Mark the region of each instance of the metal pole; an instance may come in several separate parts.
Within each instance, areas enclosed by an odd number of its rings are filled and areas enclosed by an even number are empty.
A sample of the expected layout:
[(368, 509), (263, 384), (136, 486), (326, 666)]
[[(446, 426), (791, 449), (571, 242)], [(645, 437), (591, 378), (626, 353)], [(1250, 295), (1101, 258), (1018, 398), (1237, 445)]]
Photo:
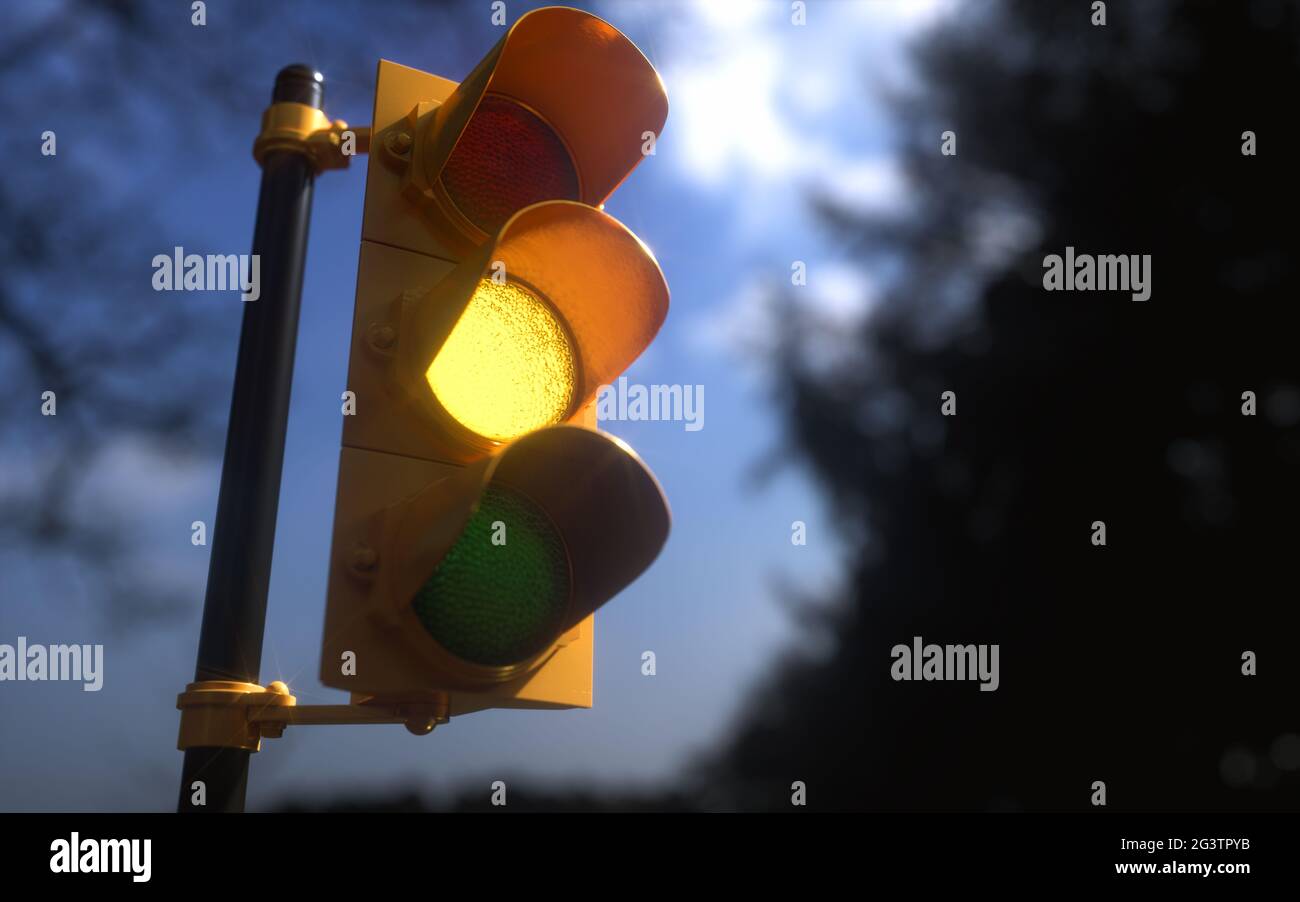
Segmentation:
[[(260, 257), (261, 298), (245, 304), (194, 680), (258, 682), (297, 332), (313, 183), (313, 165), (305, 154), (279, 149), (264, 158), (252, 253)], [(200, 747), (185, 751), (177, 811), (243, 812), (250, 752), (236, 749)], [(322, 109), (323, 78), (309, 66), (295, 65), (283, 69), (276, 78), (272, 102), (298, 102)], [(202, 782), (205, 805), (193, 805), (197, 782)]]

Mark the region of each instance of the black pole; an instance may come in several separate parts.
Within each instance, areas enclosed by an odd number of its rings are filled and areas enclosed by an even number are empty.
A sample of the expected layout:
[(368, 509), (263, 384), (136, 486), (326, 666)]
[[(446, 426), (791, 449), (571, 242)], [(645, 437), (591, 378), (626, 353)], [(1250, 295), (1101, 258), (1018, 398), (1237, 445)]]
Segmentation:
[[(258, 682), (294, 360), (313, 183), (313, 169), (308, 156), (289, 150), (270, 151), (264, 158), (252, 253), (260, 258), (260, 299), (245, 303), (197, 659), (195, 680)], [(177, 811), (243, 812), (250, 752), (236, 749), (200, 747), (185, 751)], [(323, 78), (308, 66), (296, 65), (283, 69), (276, 78), (272, 102), (298, 102), (322, 109)], [(197, 782), (203, 782), (204, 806), (193, 805)]]

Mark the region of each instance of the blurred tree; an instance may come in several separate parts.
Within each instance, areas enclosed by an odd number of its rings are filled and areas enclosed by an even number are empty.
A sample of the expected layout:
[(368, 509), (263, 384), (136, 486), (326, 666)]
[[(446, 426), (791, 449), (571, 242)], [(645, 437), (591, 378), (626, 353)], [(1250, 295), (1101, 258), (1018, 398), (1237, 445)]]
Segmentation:
[[(1286, 2), (1110, 2), (1106, 26), (1091, 26), (1089, 3), (977, 3), (930, 35), (917, 50), (920, 83), (898, 102), (910, 192), (906, 212), (868, 217), (825, 197), (816, 200), (832, 236), (847, 241), (873, 273), (896, 272), (888, 297), (857, 337), (858, 353), (826, 359), (831, 337), (787, 304), (778, 391), (800, 453), (831, 499), (849, 546), (847, 590), (834, 605), (806, 608), (810, 629), (833, 638), (829, 656), (793, 655), (756, 689), (733, 741), (700, 768), (698, 797), (711, 807), (790, 809), (791, 782), (806, 781), (810, 808), (1088, 810), (1094, 780), (1106, 781), (1109, 808), (1295, 808), (1300, 802), (1300, 774), (1280, 771), (1269, 750), (1280, 734), (1300, 732), (1294, 693), (1300, 673), (1292, 559), (1300, 488), (1300, 397), (1295, 347), (1300, 269), (1294, 249), (1296, 115), (1280, 98), (1300, 75), (1300, 9)], [(981, 693), (974, 683), (892, 681), (890, 649), (915, 637), (934, 643), (999, 643), (1001, 687)], [(1069, 245), (1081, 253), (1152, 254), (1152, 296), (1137, 304), (1125, 292), (1044, 292), (1043, 259)], [(1259, 676), (1241, 675), (1244, 650), (1259, 654)], [(1242, 392), (1259, 396), (1259, 415), (1242, 416)], [(1090, 543), (1095, 519), (1107, 523), (1107, 546)], [(957, 133), (957, 156), (939, 153), (947, 129)], [(957, 395), (957, 416), (940, 415), (945, 390)], [(1258, 135), (1258, 155), (1241, 153), (1246, 129)]]
[[(192, 26), (190, 6), (67, 0), (9, 7), (0, 47), (5, 161), (0, 190), (0, 361), (6, 429), (0, 434), (0, 562), (15, 593), (20, 569), (34, 582), (25, 592), (66, 604), (75, 596), (113, 629), (135, 629), (198, 611), (200, 599), (183, 596), (141, 559), (142, 538), (118, 497), (101, 497), (124, 465), (135, 475), (152, 468), (220, 464), (240, 317), (225, 294), (181, 300), (152, 293), (150, 260), (178, 245), (195, 250), (214, 241), (200, 216), (179, 227), (164, 214), (166, 196), (234, 153), (247, 158), (258, 116), (268, 101), (272, 76), (295, 51), (329, 69), (332, 104), (359, 96), (368, 108), (376, 57), (375, 38), (355, 28), (356, 10), (283, 12), (253, 1), (209, 7), (206, 26)], [(371, 14), (384, 28), (404, 33), (414, 26), (435, 27), (445, 13), (413, 0)], [(250, 240), (256, 194), (247, 196), (248, 233), (220, 238), (219, 253), (245, 253)], [(56, 416), (41, 416), (43, 392), (55, 392)], [(45, 132), (54, 132), (56, 154), (42, 154)], [(173, 525), (178, 542), (188, 537), (188, 520)]]
[[(123, 443), (160, 453), (209, 455), (221, 445), (223, 380), (208, 365), (217, 355), (191, 353), (197, 336), (235, 333), (210, 306), (148, 302), (152, 255), (182, 242), (179, 236), (159, 235), (147, 183), (129, 165), (147, 146), (176, 152), (207, 129), (186, 85), (167, 75), (186, 68), (183, 52), (136, 3), (69, 3), (14, 9), (0, 49), (0, 77), (4, 77), (5, 167), (0, 192), (0, 262), (6, 277), (0, 288), (0, 371), (7, 386), (3, 456), (24, 477), (6, 479), (0, 487), (0, 535), (6, 555), (41, 561), (41, 592), (66, 604), (70, 573), (112, 627), (137, 626), (184, 609), (165, 585), (142, 575), (131, 556), (132, 533), (86, 501), (86, 482)], [(231, 96), (213, 67), (193, 66), (217, 107)], [(154, 116), (166, 109), (172, 129), (159, 134), (149, 127)], [(41, 416), (42, 394), (54, 391), (56, 416)], [(42, 153), (46, 131), (53, 132), (53, 156)], [(137, 99), (154, 94), (157, 106), (146, 108)]]

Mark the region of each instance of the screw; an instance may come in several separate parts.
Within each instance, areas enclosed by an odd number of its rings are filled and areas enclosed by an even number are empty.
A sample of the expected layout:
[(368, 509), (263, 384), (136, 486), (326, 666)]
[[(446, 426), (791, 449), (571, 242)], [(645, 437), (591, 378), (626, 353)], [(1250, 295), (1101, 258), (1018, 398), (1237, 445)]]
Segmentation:
[(426, 735), (432, 732), (435, 726), (436, 720), (432, 715), (415, 715), (408, 718), (404, 723), (407, 730), (414, 735)]
[(399, 155), (404, 155), (411, 150), (413, 142), (411, 135), (404, 131), (400, 131), (389, 134), (386, 140), (386, 146), (393, 153)]
[(389, 349), (394, 345), (396, 338), (396, 333), (393, 327), (387, 324), (376, 324), (371, 326), (369, 333), (369, 340), (372, 346), (379, 349)]
[(354, 550), (352, 556), (352, 565), (353, 569), (363, 572), (368, 572), (374, 569), (377, 563), (378, 558), (377, 554), (373, 549), (366, 545), (358, 545)]

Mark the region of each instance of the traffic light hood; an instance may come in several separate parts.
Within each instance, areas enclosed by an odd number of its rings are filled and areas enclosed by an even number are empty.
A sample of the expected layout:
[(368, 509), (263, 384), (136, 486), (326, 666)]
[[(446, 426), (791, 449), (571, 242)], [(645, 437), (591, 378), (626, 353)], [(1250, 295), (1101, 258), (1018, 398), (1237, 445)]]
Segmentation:
[[(427, 187), (448, 215), (474, 243), (487, 239), (513, 210), (507, 207), (497, 220), (488, 210), (478, 217), (449, 196), (446, 176), (453, 173), (469, 194), (497, 207), (511, 195), (489, 168), (505, 147), (521, 156), (512, 160), (507, 178), (527, 183), (519, 187), (534, 194), (527, 202), (566, 198), (599, 207), (642, 159), (662, 129), (667, 113), (667, 98), (660, 76), (638, 48), (612, 25), (589, 13), (564, 7), (547, 7), (523, 15), (446, 100), (423, 119), (413, 163), (420, 171), (420, 185)], [(472, 144), (456, 163), (456, 147), (464, 141)], [(471, 120), (480, 112), (486, 120), (477, 130)]]
[[(541, 511), (563, 549), (568, 597), (563, 600), (563, 616), (538, 653), (527, 661), (512, 662), (509, 666), (476, 666), (474, 662), (454, 661), (453, 669), (466, 682), (512, 679), (543, 660), (552, 643), (618, 593), (655, 560), (666, 540), (671, 523), (667, 502), (655, 478), (633, 450), (616, 438), (581, 426), (565, 425), (532, 432), (488, 458), (459, 470), (383, 511), (374, 527), (380, 535), (375, 599), (380, 617), (400, 627), (403, 635), (419, 637), (425, 654), (447, 666), (446, 648), (439, 648), (417, 621), (411, 602), (445, 561), (485, 497), (495, 489), (505, 489)], [(501, 529), (499, 546), (484, 539), (476, 551), (486, 558), (482, 576), (513, 565), (526, 550), (516, 532), (524, 526), (507, 518)], [(529, 599), (496, 599), (521, 605)]]
[[(460, 322), (476, 293), (497, 283), (521, 285), (548, 305), (562, 325), (573, 358), (571, 398), (552, 423), (573, 418), (600, 388), (624, 372), (654, 338), (666, 317), (669, 300), (668, 287), (652, 253), (630, 230), (608, 214), (577, 202), (553, 201), (533, 205), (515, 214), (496, 238), (450, 272), (429, 291), (398, 299), (401, 335), (396, 362), (399, 378), (410, 394), (439, 420), (456, 419), (453, 406), (439, 400), (429, 378), (430, 370)], [(489, 354), (474, 366), (479, 377), (509, 357)], [(497, 438), (472, 435), (473, 429), (466, 429), (466, 442), (491, 448)], [(476, 404), (491, 403), (486, 390), (477, 392)], [(543, 378), (529, 373), (519, 373), (518, 379)], [(491, 383), (510, 390), (508, 379)]]

